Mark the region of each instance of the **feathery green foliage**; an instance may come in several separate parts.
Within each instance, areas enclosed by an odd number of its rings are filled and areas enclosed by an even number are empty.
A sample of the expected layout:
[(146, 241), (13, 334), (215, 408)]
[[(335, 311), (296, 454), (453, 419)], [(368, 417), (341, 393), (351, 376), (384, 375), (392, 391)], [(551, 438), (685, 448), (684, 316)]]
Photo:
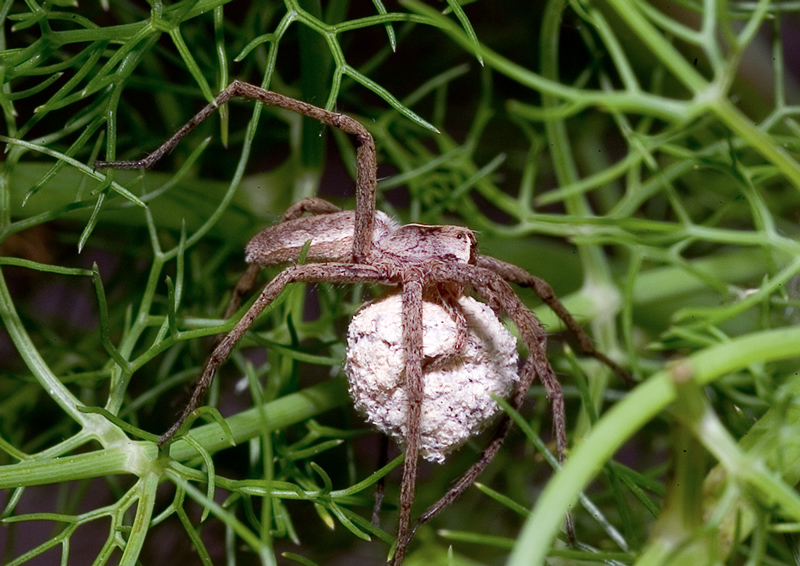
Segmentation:
[[(418, 534), (407, 564), (542, 564), (548, 555), (589, 562), (795, 564), (800, 517), (797, 389), (800, 174), (795, 77), (785, 52), (800, 3), (591, 1), (399, 3), (295, 0), (242, 2), (183, 0), (169, 4), (38, 2), (30, 0), (0, 6), (0, 94), (7, 150), (0, 174), (0, 538), (2, 564), (50, 563), (133, 564), (172, 559), (208, 563), (319, 564), (384, 559), (393, 538), (397, 483), (391, 474), (381, 529), (369, 523), (373, 485), (401, 464), (399, 456), (377, 472), (374, 438), (352, 411), (341, 370), (346, 322), (371, 290), (322, 286), (309, 295), (301, 284), (290, 289), (263, 315), (216, 380), (200, 422), (165, 455), (153, 443), (178, 411), (182, 389), (197, 377), (214, 335), (229, 331), (236, 320), (220, 320), (248, 238), (300, 198), (318, 194), (352, 208), (353, 143), (345, 135), (289, 113), (238, 100), (204, 123), (152, 172), (94, 171), (93, 160), (137, 158), (152, 150), (235, 77), (354, 116), (374, 134), (380, 160), (379, 207), (405, 221), (464, 224), (478, 231), (482, 250), (546, 278), (589, 330), (598, 348), (632, 368), (641, 383), (629, 389), (553, 336), (551, 358), (566, 387), (572, 451), (563, 470), (548, 475), (549, 408), (537, 387), (506, 446), (475, 488)], [(424, 468), (415, 516), (478, 456), (478, 440), (440, 467)], [(567, 547), (559, 530), (568, 510), (576, 523), (577, 546)], [(551, 312), (536, 310), (553, 334), (561, 328)]]

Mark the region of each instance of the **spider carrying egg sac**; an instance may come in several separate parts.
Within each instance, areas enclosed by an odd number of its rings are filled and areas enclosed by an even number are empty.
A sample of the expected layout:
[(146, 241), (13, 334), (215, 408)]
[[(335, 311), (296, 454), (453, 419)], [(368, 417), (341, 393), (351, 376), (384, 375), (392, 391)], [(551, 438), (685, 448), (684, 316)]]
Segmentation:
[[(489, 394), (508, 397), (519, 380), (516, 341), (489, 306), (464, 295), (458, 301), (468, 326), (461, 351), (455, 352), (459, 332), (457, 323), (444, 307), (428, 302), (423, 303), (423, 389), (420, 455), (430, 461), (442, 463), (446, 455), (486, 428), (502, 410)], [(367, 421), (403, 446), (406, 435), (407, 397), (405, 387), (405, 353), (402, 346), (402, 296), (394, 294), (366, 306), (357, 313), (349, 326), (347, 354), (345, 367), (356, 408), (366, 416)]]

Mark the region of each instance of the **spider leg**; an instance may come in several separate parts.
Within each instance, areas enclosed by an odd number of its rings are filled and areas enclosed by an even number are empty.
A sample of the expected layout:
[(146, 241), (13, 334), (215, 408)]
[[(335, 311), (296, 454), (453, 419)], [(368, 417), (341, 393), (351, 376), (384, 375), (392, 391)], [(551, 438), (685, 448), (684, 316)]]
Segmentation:
[(371, 252), (373, 222), (375, 211), (375, 196), (377, 173), (376, 149), (373, 138), (362, 124), (348, 116), (323, 109), (235, 79), (229, 86), (219, 93), (213, 102), (207, 105), (163, 144), (146, 157), (137, 161), (95, 161), (95, 168), (135, 169), (151, 167), (168, 153), (187, 135), (221, 106), (235, 96), (250, 99), (296, 112), (356, 136), (358, 143), (356, 161), (357, 168), (356, 179), (356, 199), (357, 203), (353, 249), (353, 258), (356, 263), (363, 263)]
[[(566, 426), (565, 409), (562, 390), (546, 356), (546, 332), (536, 317), (521, 301), (500, 275), (491, 270), (470, 265), (453, 264), (439, 267), (436, 279), (462, 282), (508, 315), (517, 327), (529, 353), (521, 372), (519, 384), (510, 402), (515, 411), (520, 408), (533, 381), (537, 375), (542, 382), (551, 403), (557, 448), (557, 458), (563, 462), (566, 445)], [(477, 462), (452, 484), (446, 494), (422, 514), (408, 534), (407, 546), (419, 526), (427, 522), (460, 496), (490, 464), (501, 447), (512, 425), (511, 418), (505, 416), (498, 427), (493, 438), (481, 454)]]
[(506, 280), (522, 286), (530, 287), (551, 310), (562, 320), (569, 331), (574, 337), (583, 353), (596, 359), (611, 369), (624, 382), (629, 385), (634, 383), (633, 375), (595, 348), (592, 341), (580, 325), (563, 305), (555, 294), (551, 286), (544, 280), (534, 276), (518, 266), (505, 262), (489, 256), (478, 255), (476, 259), (478, 266), (488, 269), (498, 274)]
[(190, 399), (179, 418), (168, 431), (159, 438), (158, 445), (162, 446), (168, 442), (188, 417), (196, 408), (210, 384), (218, 367), (228, 358), (235, 345), (265, 308), (278, 297), (285, 286), (294, 282), (370, 283), (392, 284), (379, 269), (371, 266), (336, 263), (321, 263), (289, 266), (266, 285), (255, 302), (234, 327), (217, 345), (207, 360), (203, 371), (196, 383)]
[(403, 346), (406, 357), (405, 365), (406, 389), (408, 408), (406, 419), (406, 448), (400, 498), (400, 509), (398, 523), (397, 545), (391, 563), (397, 565), (402, 563), (408, 543), (410, 542), (409, 529), (412, 503), (414, 499), (421, 424), (421, 407), (423, 395), (422, 366), (423, 322), (422, 316), (423, 300), (422, 277), (405, 279), (403, 287)]
[(254, 286), (261, 268), (258, 264), (249, 264), (245, 273), (241, 276), (233, 290), (230, 301), (222, 317), (228, 320), (239, 308), (244, 296), (250, 293)]
[[(382, 503), (385, 495), (386, 481), (386, 476), (382, 476), (376, 485), (375, 494), (375, 498), (371, 523), (376, 527), (380, 527), (380, 512), (382, 507)], [(378, 464), (376, 469), (380, 469), (388, 463), (389, 437), (385, 434), (380, 434), (379, 447)]]
[(308, 197), (294, 203), (285, 211), (282, 217), (281, 222), (292, 220), (299, 218), (306, 212), (314, 215), (341, 212), (342, 209), (323, 199), (315, 197)]
[(535, 376), (539, 377), (550, 400), (553, 414), (558, 459), (563, 462), (566, 445), (566, 424), (564, 402), (561, 386), (547, 358), (546, 345), (547, 336), (546, 331), (536, 316), (526, 307), (503, 277), (491, 270), (470, 265), (452, 264), (442, 268), (450, 273), (449, 277), (458, 280), (471, 287), (480, 295), (507, 314), (517, 328), (528, 350), (528, 359), (525, 368), (530, 364), (533, 371), (523, 370), (519, 386), (510, 404), (515, 408), (521, 404)]
[(456, 339), (451, 351), (445, 354), (439, 355), (432, 359), (423, 358), (423, 367), (425, 372), (438, 369), (456, 361), (461, 358), (463, 350), (466, 346), (469, 329), (467, 320), (458, 301), (459, 295), (463, 294), (460, 288), (457, 293), (446, 285), (436, 285), (426, 295), (425, 300), (438, 304), (446, 311), (455, 324), (456, 330)]

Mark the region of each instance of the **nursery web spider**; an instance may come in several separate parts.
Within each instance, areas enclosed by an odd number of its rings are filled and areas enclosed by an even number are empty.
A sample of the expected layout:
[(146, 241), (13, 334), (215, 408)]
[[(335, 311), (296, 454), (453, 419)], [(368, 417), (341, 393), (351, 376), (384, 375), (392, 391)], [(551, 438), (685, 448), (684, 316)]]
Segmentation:
[[(448, 492), (410, 527), (411, 509), (414, 497), (427, 360), (423, 356), (423, 304), (429, 302), (443, 306), (455, 321), (460, 333), (466, 332), (465, 317), (458, 302), (468, 290), (483, 298), (495, 312), (506, 314), (514, 324), (529, 354), (516, 379), (510, 405), (519, 409), (534, 378), (539, 377), (551, 402), (558, 458), (563, 460), (566, 443), (565, 410), (561, 387), (546, 356), (546, 332), (534, 314), (521, 301), (508, 283), (529, 287), (562, 319), (584, 352), (610, 367), (623, 378), (629, 374), (594, 348), (588, 336), (560, 302), (546, 282), (513, 265), (479, 254), (472, 230), (456, 226), (397, 225), (384, 213), (375, 211), (376, 153), (373, 137), (359, 122), (345, 115), (336, 113), (239, 81), (233, 82), (165, 143), (141, 161), (96, 162), (98, 168), (149, 168), (171, 150), (181, 139), (219, 107), (235, 97), (251, 99), (297, 112), (357, 136), (356, 210), (344, 211), (321, 199), (306, 199), (291, 206), (280, 223), (257, 234), (246, 247), (246, 259), (250, 266), (237, 287), (226, 317), (237, 310), (241, 296), (254, 282), (261, 267), (279, 264), (290, 264), (264, 287), (257, 299), (229, 334), (218, 342), (196, 384), (190, 400), (177, 422), (160, 438), (159, 445), (166, 444), (199, 403), (219, 366), (227, 359), (236, 343), (288, 283), (299, 282), (357, 283), (390, 286), (402, 297), (402, 349), (405, 353), (405, 455), (398, 522), (397, 545), (392, 562), (399, 565), (418, 526), (430, 520), (465, 491), (494, 458), (510, 428), (511, 420), (504, 416), (493, 438), (475, 463), (452, 485)], [(295, 263), (305, 247), (307, 264)], [(462, 339), (449, 356), (458, 357)]]

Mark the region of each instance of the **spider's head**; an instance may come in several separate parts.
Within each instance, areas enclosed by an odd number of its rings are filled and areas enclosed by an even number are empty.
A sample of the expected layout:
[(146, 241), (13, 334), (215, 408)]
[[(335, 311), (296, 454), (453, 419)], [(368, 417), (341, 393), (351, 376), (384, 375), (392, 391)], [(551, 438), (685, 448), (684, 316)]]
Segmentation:
[(477, 241), (472, 231), (464, 227), (435, 225), (407, 224), (396, 229), (378, 243), (380, 251), (405, 261), (422, 261), (437, 260), (449, 263), (474, 263), (474, 259), (477, 252)]

